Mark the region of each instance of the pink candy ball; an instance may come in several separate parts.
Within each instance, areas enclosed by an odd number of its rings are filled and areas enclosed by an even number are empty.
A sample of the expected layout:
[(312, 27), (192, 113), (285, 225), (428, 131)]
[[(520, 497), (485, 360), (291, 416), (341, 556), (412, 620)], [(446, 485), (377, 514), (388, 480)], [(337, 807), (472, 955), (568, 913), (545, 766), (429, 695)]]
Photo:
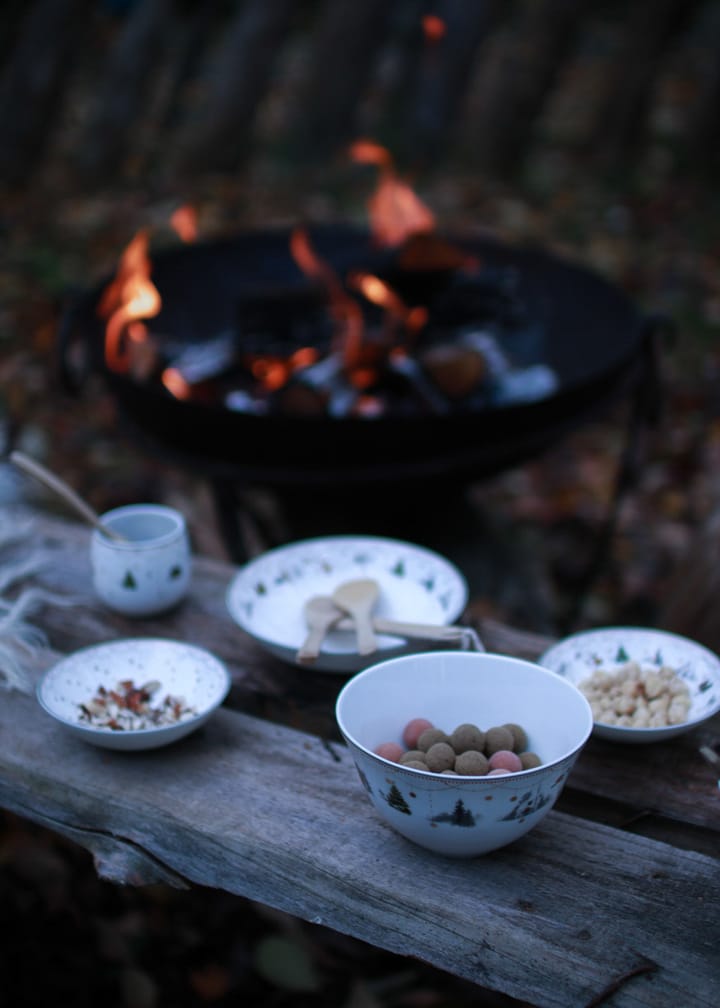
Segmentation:
[(392, 742), (386, 742), (378, 745), (374, 752), (378, 755), (394, 762), (398, 762), (404, 753), (405, 751), (399, 744)]
[(490, 770), (486, 776), (494, 776), (509, 775), (510, 771), (504, 768), (496, 768), (491, 770)]
[(522, 763), (518, 755), (508, 750), (499, 750), (493, 753), (489, 760), (489, 767), (491, 772), (498, 769), (510, 772), (517, 772), (523, 769)]
[(416, 749), (418, 740), (423, 731), (434, 726), (428, 719), (417, 717), (408, 722), (403, 731), (402, 736), (403, 741), (409, 751)]

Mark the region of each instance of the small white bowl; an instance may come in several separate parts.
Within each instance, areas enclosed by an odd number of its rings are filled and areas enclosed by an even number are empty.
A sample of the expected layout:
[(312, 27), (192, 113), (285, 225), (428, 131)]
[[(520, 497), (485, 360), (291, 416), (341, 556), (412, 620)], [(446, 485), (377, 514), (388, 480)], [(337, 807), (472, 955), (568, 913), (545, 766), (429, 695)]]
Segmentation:
[[(337, 724), (351, 752), (367, 795), (381, 818), (403, 836), (421, 846), (452, 857), (473, 857), (509, 844), (536, 826), (554, 805), (571, 770), (592, 729), (592, 714), (588, 702), (571, 683), (534, 663), (502, 655), (474, 652), (441, 651), (408, 655), (376, 664), (351, 678), (340, 691), (336, 705)], [(405, 724), (417, 717), (426, 718), (448, 734), (461, 724), (474, 723), (484, 730), (511, 722), (521, 724), (528, 736), (528, 749), (540, 756), (542, 766), (502, 776), (448, 776), (405, 767), (380, 756), (373, 750), (386, 741), (401, 744)]]
[[(440, 555), (423, 547), (397, 540), (371, 536), (335, 536), (304, 540), (270, 550), (242, 567), (229, 585), (226, 598), (228, 609), (235, 622), (269, 652), (292, 664), (297, 664), (296, 655), (307, 633), (303, 610), (305, 602), (314, 595), (330, 595), (341, 582), (356, 578), (373, 578), (379, 583), (380, 595), (375, 614), (386, 618), (423, 623), (450, 625), (462, 614), (468, 599), (467, 583), (457, 568)], [(369, 657), (357, 655), (353, 632), (333, 630), (327, 635), (313, 669), (347, 674), (358, 671), (377, 660), (427, 648), (427, 644), (384, 634), (378, 636), (378, 651)]]
[[(214, 655), (204, 649), (178, 641), (154, 638), (118, 640), (81, 649), (67, 656), (45, 673), (38, 686), (37, 697), (43, 709), (81, 740), (103, 748), (119, 750), (144, 750), (164, 746), (188, 735), (203, 725), (228, 694), (231, 682), (228, 670)], [(129, 680), (139, 687), (154, 680), (160, 684), (152, 702), (155, 707), (167, 696), (182, 699), (191, 712), (189, 716), (173, 723), (132, 730), (122, 730), (94, 726), (81, 719), (81, 705), (90, 702), (100, 687), (115, 689), (120, 682)]]
[(565, 678), (576, 686), (600, 669), (615, 673), (630, 661), (636, 661), (644, 668), (659, 668), (664, 665), (670, 666), (688, 687), (691, 705), (688, 718), (680, 724), (645, 728), (613, 725), (595, 721), (593, 735), (613, 741), (633, 744), (663, 741), (687, 732), (706, 721), (720, 711), (720, 659), (707, 648), (685, 637), (661, 630), (632, 627), (613, 627), (583, 631), (565, 638), (552, 646), (538, 659), (539, 663)]

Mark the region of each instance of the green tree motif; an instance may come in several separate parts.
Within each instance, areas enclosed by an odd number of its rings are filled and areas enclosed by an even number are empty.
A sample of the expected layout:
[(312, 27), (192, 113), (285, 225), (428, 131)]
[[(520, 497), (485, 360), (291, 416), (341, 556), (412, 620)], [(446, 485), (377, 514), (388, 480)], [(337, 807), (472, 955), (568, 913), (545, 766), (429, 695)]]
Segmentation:
[(399, 789), (395, 783), (393, 783), (388, 794), (383, 796), (389, 805), (393, 808), (405, 814), (412, 815), (411, 810)]
[(127, 589), (137, 589), (137, 583), (131, 571), (127, 571), (123, 581), (122, 586)]
[(462, 799), (458, 799), (456, 803), (452, 814), (451, 821), (454, 825), (468, 826), (472, 826), (476, 823), (473, 815), (464, 805)]

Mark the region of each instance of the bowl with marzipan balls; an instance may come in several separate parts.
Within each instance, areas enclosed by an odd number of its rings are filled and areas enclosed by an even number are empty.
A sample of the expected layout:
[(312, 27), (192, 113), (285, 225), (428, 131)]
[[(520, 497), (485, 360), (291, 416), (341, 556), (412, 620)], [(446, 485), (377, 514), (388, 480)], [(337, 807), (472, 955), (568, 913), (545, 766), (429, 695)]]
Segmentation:
[(532, 662), (499, 654), (443, 651), (411, 654), (380, 662), (353, 676), (338, 693), (335, 712), (338, 727), (349, 748), (366, 795), (382, 821), (411, 842), (450, 857), (475, 857), (514, 842), (539, 824), (554, 805), (594, 725), (589, 702), (571, 682)]

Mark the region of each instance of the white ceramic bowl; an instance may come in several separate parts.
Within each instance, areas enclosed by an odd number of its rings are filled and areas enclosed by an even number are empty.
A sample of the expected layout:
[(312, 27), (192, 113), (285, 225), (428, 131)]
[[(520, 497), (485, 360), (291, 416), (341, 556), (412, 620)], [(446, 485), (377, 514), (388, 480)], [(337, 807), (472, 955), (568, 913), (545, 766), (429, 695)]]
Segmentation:
[[(497, 654), (449, 651), (413, 654), (379, 663), (352, 677), (340, 691), (336, 705), (337, 724), (349, 747), (368, 797), (382, 819), (406, 838), (432, 851), (455, 857), (473, 857), (512, 843), (537, 825), (550, 811), (592, 729), (591, 707), (579, 691), (566, 680), (533, 663)], [(542, 759), (540, 767), (503, 776), (447, 776), (406, 768), (373, 752), (382, 742), (401, 742), (404, 726), (415, 717), (424, 717), (449, 734), (460, 724), (474, 722), (483, 730), (510, 722), (523, 725), (528, 736), (528, 747)]]
[[(42, 707), (74, 735), (84, 741), (103, 748), (121, 750), (141, 750), (162, 747), (183, 738), (204, 724), (225, 698), (230, 688), (230, 675), (224, 664), (208, 651), (182, 642), (155, 638), (118, 640), (81, 649), (67, 656), (45, 673), (38, 686), (37, 697)], [(150, 702), (156, 708), (166, 696), (182, 699), (192, 714), (172, 723), (131, 730), (96, 727), (81, 718), (81, 704), (86, 704), (97, 694), (98, 688), (115, 689), (120, 681), (131, 680), (137, 688), (153, 680), (161, 684)]]
[[(303, 610), (305, 603), (311, 596), (329, 594), (342, 582), (356, 578), (374, 578), (379, 584), (381, 594), (374, 614), (394, 619), (422, 623), (450, 625), (463, 613), (468, 597), (467, 584), (457, 568), (441, 556), (425, 548), (398, 540), (369, 536), (335, 536), (304, 540), (270, 550), (242, 567), (232, 581), (227, 592), (227, 605), (232, 618), (265, 649), (285, 661), (297, 665), (296, 654), (307, 633)], [(379, 635), (377, 652), (369, 657), (357, 655), (353, 632), (334, 630), (325, 637), (319, 657), (311, 667), (318, 670), (342, 673), (355, 672), (378, 660), (425, 648), (428, 644), (384, 634)]]
[(595, 722), (594, 735), (617, 742), (636, 744), (663, 741), (689, 731), (720, 712), (720, 659), (705, 647), (685, 637), (661, 630), (633, 627), (613, 627), (596, 629), (575, 633), (552, 646), (538, 659), (539, 663), (559, 674), (577, 686), (599, 668), (614, 674), (629, 661), (637, 661), (643, 669), (658, 669), (664, 665), (670, 666), (685, 683), (690, 693), (690, 708), (688, 718), (681, 723), (660, 727), (629, 727)]

